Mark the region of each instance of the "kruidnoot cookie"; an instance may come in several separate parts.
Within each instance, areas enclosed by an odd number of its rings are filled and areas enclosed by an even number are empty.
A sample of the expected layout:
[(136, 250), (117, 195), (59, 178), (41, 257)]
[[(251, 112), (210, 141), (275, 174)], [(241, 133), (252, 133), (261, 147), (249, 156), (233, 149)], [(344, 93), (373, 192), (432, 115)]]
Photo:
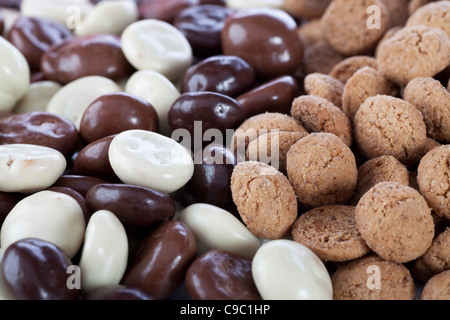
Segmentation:
[(357, 229), (355, 219), (355, 207), (342, 205), (332, 205), (313, 209), (303, 214), (297, 219), (292, 228), (292, 236), (294, 240), (308, 247), (324, 261), (346, 261), (356, 259), (363, 256), (371, 251)]
[(242, 123), (235, 131), (231, 139), (231, 149), (245, 156), (245, 152), (249, 143), (255, 139), (260, 135), (268, 133), (272, 131), (277, 131), (300, 132), (308, 133), (306, 129), (296, 120), (288, 115), (284, 114), (266, 112), (249, 118)]
[(426, 132), (426, 126), (421, 113), (413, 106), (409, 103), (401, 99), (385, 95), (377, 95), (377, 96), (366, 99), (357, 112), (353, 121), (354, 137), (362, 154), (368, 159), (370, 159), (384, 155), (390, 155), (396, 157), (399, 161), (408, 166), (416, 164), (420, 160), (427, 137)]
[(333, 295), (333, 300), (413, 300), (415, 296), (415, 284), (409, 270), (402, 264), (391, 261), (387, 261), (375, 255), (370, 255), (338, 266), (337, 271), (332, 275)]
[(383, 36), (378, 43), (376, 47), (374, 57), (377, 58), (379, 54), (378, 53), (380, 49), (384, 42), (385, 42), (398, 32), (399, 30), (403, 29), (403, 26), (395, 26), (397, 27), (393, 27), (387, 30)]
[(378, 49), (377, 60), (381, 73), (389, 80), (399, 85), (407, 85), (409, 81), (417, 77), (433, 77), (447, 67), (450, 63), (450, 36), (445, 33), (442, 29), (425, 26), (412, 26), (401, 29), (383, 43)]
[(324, 12), (331, 1), (332, 0), (324, 0), (316, 1), (318, 0), (313, 1), (309, 0), (284, 0), (284, 9), (289, 13), (295, 17), (299, 18), (308, 19), (316, 19), (321, 17)]
[(423, 300), (450, 300), (450, 270), (446, 270), (432, 277), (425, 285), (422, 292), (420, 299)]
[[(322, 17), (322, 29), (327, 40), (336, 51), (347, 56), (353, 55), (364, 54), (374, 49), (377, 43), (389, 27), (389, 13), (385, 5), (379, 0), (334, 0), (328, 7)], [(380, 22), (369, 29), (368, 8), (375, 5), (379, 8)]]
[(410, 16), (421, 7), (427, 4), (438, 0), (410, 0), (408, 6), (408, 11)]
[(369, 190), (377, 184), (381, 182), (397, 182), (408, 186), (410, 177), (407, 168), (394, 157), (385, 155), (367, 161), (358, 168), (358, 182), (349, 204), (356, 205), (362, 196)]
[(430, 77), (418, 77), (409, 82), (404, 91), (404, 99), (413, 105), (422, 113), (427, 129), (428, 136), (438, 141), (445, 143), (450, 143), (450, 94), (440, 82)]
[(407, 27), (420, 25), (432, 27), (439, 28), (446, 32), (450, 37), (450, 1), (437, 1), (425, 5), (421, 7), (412, 14), (408, 19), (406, 23)]
[(314, 73), (306, 76), (304, 82), (305, 90), (307, 94), (317, 96), (325, 99), (329, 101), (339, 108), (342, 108), (342, 97), (344, 89), (343, 83), (327, 74)]
[(305, 74), (316, 73), (322, 73), (326, 74), (330, 72), (335, 65), (342, 61), (346, 57), (336, 51), (327, 41), (319, 41), (312, 44), (305, 48), (303, 61), (302, 68)]
[(355, 72), (355, 74), (346, 82), (342, 96), (342, 109), (349, 119), (353, 120), (356, 113), (364, 101), (370, 97), (378, 95), (392, 95), (394, 89), (392, 84), (384, 78), (380, 72), (370, 67), (364, 67)]
[(298, 200), (307, 208), (313, 208), (327, 205), (344, 204), (348, 201), (352, 194), (356, 185), (357, 179), (357, 170), (355, 157), (350, 149), (340, 138), (333, 134), (329, 133), (313, 133), (300, 140), (292, 146), (287, 155), (287, 175), (296, 193)]
[(298, 32), (303, 44), (304, 44), (305, 48), (311, 45), (320, 41), (325, 41), (325, 39), (321, 29), (321, 20), (319, 19), (314, 19), (301, 24), (298, 29)]
[(414, 262), (412, 270), (413, 275), (415, 279), (425, 282), (435, 275), (450, 269), (450, 228), (447, 228), (434, 239), (432, 244), (428, 250)]
[(399, 26), (403, 26), (406, 22), (409, 16), (408, 9), (408, 0), (381, 0), (381, 2), (385, 5), (387, 10), (388, 10), (390, 19), (390, 26), (392, 27)]
[(402, 184), (395, 182), (381, 182), (373, 187), (363, 195), (357, 205), (355, 214), (357, 227), (369, 247), (383, 259), (403, 263), (409, 262), (423, 255), (431, 245), (434, 235), (434, 225), (430, 209), (425, 200), (419, 192), (414, 189)]
[[(286, 174), (286, 161), (287, 153), (291, 147), (291, 146), (304, 137), (308, 135), (308, 133), (302, 132), (293, 132), (282, 131), (278, 132), (273, 132), (262, 135), (249, 143), (246, 155), (249, 160), (263, 162), (271, 165), (277, 168), (282, 173)], [(271, 153), (275, 151), (277, 155)]]
[(344, 84), (352, 77), (355, 72), (364, 67), (370, 67), (374, 69), (378, 69), (378, 65), (376, 59), (370, 56), (358, 55), (346, 58), (339, 63), (335, 65), (329, 74), (333, 77), (339, 80)]
[(439, 216), (450, 219), (450, 195), (449, 191), (450, 185), (450, 145), (442, 145), (444, 146), (437, 147), (428, 152), (421, 160), (418, 167), (418, 173), (417, 180), (422, 194), (425, 198), (430, 206)]
[(291, 116), (302, 124), (308, 131), (317, 133), (322, 132), (326, 132), (331, 133), (339, 137), (350, 148), (353, 142), (352, 129), (352, 124), (343, 111), (324, 98), (311, 95), (305, 95), (294, 99), (291, 111)]
[(231, 187), (233, 200), (243, 221), (251, 232), (260, 238), (273, 240), (282, 238), (289, 231), (297, 216), (298, 210), (297, 201), (294, 190), (290, 184), (288, 179), (280, 172), (271, 166), (263, 163), (252, 161), (239, 163), (234, 169), (231, 179)]

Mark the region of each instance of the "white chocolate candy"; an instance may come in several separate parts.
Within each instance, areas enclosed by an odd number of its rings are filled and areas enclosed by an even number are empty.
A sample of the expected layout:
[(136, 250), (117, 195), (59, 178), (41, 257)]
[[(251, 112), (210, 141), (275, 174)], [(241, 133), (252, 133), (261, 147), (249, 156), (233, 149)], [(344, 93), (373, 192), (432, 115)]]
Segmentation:
[(67, 26), (71, 30), (79, 28), (81, 22), (94, 6), (87, 0), (22, 0), (21, 9), (21, 13), (23, 16), (38, 17), (49, 19)]
[(118, 284), (122, 278), (127, 267), (128, 255), (128, 242), (126, 232), (122, 224), (119, 220), (112, 212), (105, 210), (101, 210), (94, 213), (91, 217), (87, 226), (79, 265), (81, 273), (81, 288), (83, 292), (88, 293), (105, 286)]
[(54, 149), (42, 146), (26, 144), (12, 144), (8, 145), (0, 145), (0, 191), (7, 192), (15, 192), (30, 193), (46, 189), (52, 185), (63, 173), (66, 168), (67, 163), (65, 157), (58, 151)]
[(46, 111), (48, 104), (52, 98), (62, 87), (59, 83), (51, 81), (38, 81), (29, 85), (27, 92), (23, 98), (17, 103), (13, 111), (17, 114), (36, 111)]
[(99, 3), (92, 9), (81, 23), (79, 28), (74, 31), (75, 35), (81, 37), (96, 34), (111, 34), (120, 35), (128, 25), (138, 20), (139, 14), (136, 2), (133, 0), (118, 0), (116, 1), (103, 1)]
[(72, 259), (81, 247), (85, 230), (85, 219), (81, 208), (77, 201), (72, 197), (62, 193), (50, 191), (41, 191), (25, 198), (18, 203), (10, 212), (5, 219), (1, 229), (1, 248), (6, 250), (7, 247), (16, 241), (27, 238), (36, 238), (50, 242), (58, 246)]
[(191, 46), (185, 37), (179, 30), (169, 23), (160, 20), (152, 19), (145, 19), (133, 23), (126, 28), (122, 34), (121, 38), (123, 51), (128, 61), (138, 70), (151, 70), (159, 72), (171, 80), (180, 79), (191, 65), (193, 60), (193, 55)]
[(274, 240), (268, 242), (261, 246), (252, 261), (252, 274), (257, 288), (261, 296), (265, 300), (331, 300), (333, 294), (330, 276), (322, 261), (307, 247), (299, 243), (288, 240)]
[(30, 81), (30, 73), (28, 64), (24, 56), (16, 47), (2, 37), (0, 37), (0, 111), (11, 111), (14, 107), (17, 101), (23, 97), (27, 91)]
[(273, 8), (282, 9), (284, 8), (284, 0), (226, 0), (226, 3), (227, 7), (234, 9), (238, 9), (256, 7), (269, 7)]
[(149, 70), (142, 70), (134, 73), (129, 79), (124, 90), (130, 93), (141, 97), (147, 100), (155, 109), (158, 115), (160, 127), (159, 132), (164, 135), (170, 137), (172, 131), (169, 124), (168, 118), (168, 114), (174, 102), (179, 98), (180, 94), (179, 90), (174, 85), (174, 84), (163, 75), (158, 72)]
[(1, 267), (2, 261), (2, 259), (4, 254), (4, 250), (2, 249), (0, 249), (0, 301), (7, 300), (15, 300), (15, 298), (12, 293), (3, 276), (2, 265)]
[(197, 203), (186, 208), (179, 214), (178, 219), (186, 224), (192, 231), (197, 241), (197, 254), (200, 255), (210, 250), (223, 250), (243, 256), (252, 259), (255, 254), (261, 245), (260, 240), (247, 229), (237, 218), (227, 211), (215, 206), (207, 204)]
[(101, 96), (109, 93), (121, 91), (120, 87), (113, 81), (105, 77), (97, 76), (88, 76), (77, 79), (66, 85), (57, 92), (50, 101), (46, 111), (52, 113), (65, 117), (73, 122), (79, 130), (82, 117), (84, 113), (91, 103)]
[(193, 174), (194, 168), (193, 160), (190, 153), (180, 144), (174, 140), (157, 133), (143, 130), (130, 130), (118, 134), (112, 141), (109, 148), (109, 157), (110, 163), (115, 173), (124, 183), (134, 185), (150, 188), (165, 193), (171, 193), (176, 191), (185, 185), (191, 178)]

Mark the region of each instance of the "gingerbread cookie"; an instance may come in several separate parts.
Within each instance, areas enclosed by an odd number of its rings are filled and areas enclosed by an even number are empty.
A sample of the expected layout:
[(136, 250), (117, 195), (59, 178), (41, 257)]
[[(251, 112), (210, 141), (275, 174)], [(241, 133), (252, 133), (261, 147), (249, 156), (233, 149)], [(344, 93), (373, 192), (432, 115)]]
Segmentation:
[(305, 48), (303, 60), (303, 71), (307, 74), (315, 73), (319, 73), (328, 74), (333, 68), (337, 64), (342, 61), (345, 57), (341, 54), (331, 47), (327, 41), (319, 41)]
[(344, 84), (353, 76), (355, 72), (364, 67), (370, 67), (374, 69), (378, 69), (378, 65), (376, 59), (372, 57), (368, 56), (360, 55), (348, 57), (333, 67), (329, 75), (339, 80)]
[(426, 132), (426, 127), (421, 112), (404, 100), (384, 95), (377, 95), (377, 96), (369, 98), (361, 105), (356, 114), (353, 122), (354, 132), (354, 137), (363, 155), (368, 159), (370, 159), (384, 155), (391, 155), (407, 166), (414, 165), (420, 160), (427, 137)]
[(357, 179), (357, 169), (354, 155), (349, 148), (340, 138), (333, 134), (329, 133), (313, 133), (300, 140), (292, 146), (287, 155), (287, 175), (295, 191), (299, 201), (307, 208), (313, 208), (327, 205), (344, 204), (348, 201), (352, 194), (356, 185)]
[(407, 85), (409, 81), (417, 77), (433, 77), (447, 67), (450, 63), (450, 37), (442, 29), (423, 26), (412, 26), (403, 28), (397, 32), (390, 38), (383, 42), (378, 49), (377, 58), (379, 69), (384, 76), (390, 81), (400, 85)]
[(425, 5), (417, 9), (408, 19), (406, 23), (406, 27), (415, 26), (427, 26), (432, 27), (439, 28), (446, 32), (450, 36), (450, 1), (437, 1)]
[(413, 105), (422, 113), (427, 129), (428, 136), (438, 141), (445, 143), (450, 143), (450, 93), (444, 88), (440, 82), (430, 77), (418, 77), (409, 82), (404, 91), (404, 99)]
[[(389, 13), (382, 1), (378, 0), (334, 0), (328, 7), (322, 17), (322, 30), (327, 40), (336, 51), (344, 55), (355, 55), (367, 53), (374, 49), (378, 42), (389, 27)], [(370, 21), (370, 17), (368, 13), (368, 8), (372, 6), (379, 8), (380, 20), (378, 25), (369, 25)]]
[(444, 146), (437, 147), (428, 152), (421, 160), (418, 167), (418, 173), (417, 180), (422, 194), (425, 198), (430, 206), (439, 216), (450, 219), (450, 145), (442, 145)]
[(304, 82), (305, 90), (307, 94), (317, 96), (325, 99), (329, 101), (339, 108), (342, 108), (342, 97), (344, 89), (343, 83), (338, 80), (327, 74), (313, 73), (306, 76)]
[(421, 300), (450, 300), (450, 270), (447, 270), (436, 275), (431, 278), (425, 285), (422, 292), (421, 296)]
[(413, 260), (423, 255), (431, 245), (434, 235), (434, 223), (431, 215), (431, 211), (422, 195), (414, 189), (408, 186), (395, 182), (381, 182), (374, 186), (361, 197), (356, 207), (356, 223), (358, 229), (370, 248), (382, 258), (400, 263), (405, 263)]
[(313, 0), (284, 0), (284, 9), (289, 13), (295, 17), (299, 18), (308, 19), (313, 19), (320, 18), (328, 6), (331, 0), (319, 0), (321, 1)]
[(379, 257), (371, 255), (340, 265), (337, 270), (332, 276), (333, 292), (333, 300), (413, 300), (415, 295), (415, 283), (409, 271), (404, 265), (390, 261), (386, 261)]
[(367, 161), (358, 168), (358, 182), (349, 204), (356, 205), (362, 196), (369, 190), (377, 184), (381, 182), (397, 182), (409, 186), (410, 175), (406, 167), (395, 158), (391, 156), (382, 156)]
[(357, 229), (355, 219), (355, 207), (351, 206), (337, 205), (333, 206), (326, 206), (313, 209), (303, 214), (297, 219), (292, 228), (292, 236), (294, 240), (308, 247), (324, 261), (334, 261), (339, 262), (351, 260), (361, 257), (371, 251)]
[(240, 163), (234, 168), (231, 179), (231, 188), (233, 200), (243, 221), (252, 233), (261, 238), (273, 240), (283, 237), (290, 229), (297, 217), (297, 200), (294, 191), (287, 178), (280, 172), (271, 166), (263, 163), (252, 161)]

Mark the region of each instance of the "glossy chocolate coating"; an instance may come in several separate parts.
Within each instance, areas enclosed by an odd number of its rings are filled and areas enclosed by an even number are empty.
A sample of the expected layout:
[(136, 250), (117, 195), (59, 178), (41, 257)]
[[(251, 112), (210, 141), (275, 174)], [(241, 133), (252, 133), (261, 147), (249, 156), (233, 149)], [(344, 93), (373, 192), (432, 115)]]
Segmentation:
[(118, 36), (103, 34), (97, 34), (64, 41), (51, 47), (44, 54), (41, 59), (41, 69), (47, 79), (65, 84), (83, 77), (96, 75), (106, 77), (115, 80), (123, 78), (132, 73), (133, 69), (122, 52), (121, 41)]
[(184, 77), (183, 81), (182, 92), (192, 92), (207, 91), (220, 93), (231, 97), (235, 97), (247, 90), (252, 86), (255, 79), (255, 74), (253, 68), (244, 60), (236, 56), (226, 56), (221, 55), (208, 58), (189, 68)]
[(151, 189), (132, 185), (118, 184), (100, 184), (91, 188), (86, 195), (87, 204), (95, 211), (102, 210), (108, 210), (114, 213), (119, 219), (125, 227), (145, 227), (153, 225), (160, 222), (166, 221), (174, 217), (176, 211), (175, 202), (169, 195), (158, 192)]
[(8, 8), (17, 9), (19, 10), (22, 2), (22, 0), (0, 0), (0, 7), (4, 7)]
[(86, 224), (86, 226), (93, 212), (87, 205), (85, 197), (84, 197), (78, 192), (70, 188), (64, 187), (52, 187), (47, 190), (62, 193), (70, 196), (76, 200), (82, 209)]
[(113, 285), (98, 289), (84, 297), (84, 300), (155, 300), (149, 295), (141, 290), (136, 288), (128, 287), (121, 285)]
[(8, 193), (4, 192), (0, 192), (0, 229), (4, 220), (9, 213), (14, 207), (21, 199), (20, 197), (15, 194)]
[(122, 284), (139, 288), (158, 300), (167, 299), (180, 286), (184, 279), (187, 269), (195, 257), (196, 251), (196, 240), (191, 230), (181, 221), (170, 220), (163, 223), (136, 247), (131, 255), (129, 267), (122, 280)]
[(212, 5), (201, 5), (199, 6), (193, 6), (183, 10), (176, 16), (173, 22), (174, 26), (180, 30), (183, 33), (193, 49), (193, 53), (195, 57), (203, 58), (222, 53), (221, 34), (225, 21), (235, 10), (222, 6)]
[[(209, 129), (215, 129), (220, 131), (225, 138), (226, 129), (236, 129), (245, 119), (246, 115), (244, 110), (236, 100), (227, 96), (218, 93), (210, 92), (194, 92), (182, 94), (173, 104), (169, 112), (169, 124), (173, 130), (180, 129), (185, 129), (190, 133), (192, 142), (199, 138), (194, 135), (195, 121), (201, 121), (202, 130), (201, 131), (202, 136)], [(204, 141), (203, 145), (204, 147), (212, 141)]]
[(80, 175), (91, 176), (111, 181), (115, 181), (118, 179), (111, 166), (108, 153), (109, 147), (112, 141), (116, 135), (111, 135), (93, 142), (89, 144), (79, 151), (73, 163), (73, 174)]
[(303, 56), (303, 45), (297, 32), (297, 25), (294, 19), (285, 12), (277, 9), (265, 8), (249, 8), (239, 10), (230, 16), (226, 21), (222, 34), (222, 46), (224, 54), (229, 55), (235, 55), (239, 56), (248, 62), (254, 68), (257, 75), (262, 78), (269, 79), (282, 75), (292, 75), (301, 64)]
[(3, 34), (4, 32), (5, 23), (3, 11), (0, 7), (0, 34)]
[(81, 120), (80, 127), (80, 133), (83, 139), (86, 143), (90, 143), (105, 137), (123, 132), (128, 130), (139, 129), (158, 132), (159, 125), (158, 116), (153, 106), (145, 100), (135, 95), (123, 92), (113, 92), (115, 93), (106, 94), (95, 100), (86, 110)]
[(179, 12), (189, 7), (199, 5), (200, 1), (198, 0), (141, 0), (138, 5), (139, 13), (141, 19), (155, 19), (165, 21), (171, 23)]
[(10, 42), (22, 53), (28, 62), (32, 70), (39, 70), (41, 58), (46, 51), (53, 45), (69, 39), (73, 38), (71, 31), (65, 26), (51, 20), (38, 17), (32, 17), (20, 16), (13, 25), (9, 31), (7, 37)]
[(238, 160), (231, 150), (220, 144), (212, 143), (199, 152), (194, 155), (194, 172), (193, 176), (184, 189), (185, 198), (188, 205), (196, 203), (207, 203), (221, 208), (228, 211), (238, 217), (239, 217), (237, 210), (232, 198), (230, 184), (231, 176), (234, 168), (237, 164)]
[(101, 184), (105, 184), (109, 182), (99, 178), (89, 176), (77, 175), (63, 175), (56, 181), (52, 187), (65, 187), (70, 188), (76, 191), (85, 197), (90, 188), (96, 185)]
[(251, 260), (232, 253), (218, 250), (212, 250), (199, 257), (192, 263), (187, 272), (185, 282), (187, 290), (192, 299), (197, 300), (261, 300), (255, 284), (252, 277), (252, 264)]
[(237, 97), (236, 99), (246, 111), (248, 117), (267, 112), (275, 112), (290, 115), (293, 100), (298, 96), (298, 83), (292, 76), (281, 76), (264, 83)]
[(58, 150), (66, 157), (70, 157), (75, 151), (79, 143), (79, 137), (78, 132), (75, 126), (72, 122), (61, 116), (45, 112), (36, 111), (9, 116), (0, 120), (0, 144), (14, 144), (14, 143), (39, 145), (49, 147)]
[(76, 289), (70, 290), (67, 285), (68, 276), (67, 269), (72, 263), (65, 253), (55, 245), (46, 241), (36, 239), (28, 238), (16, 242), (10, 245), (5, 251), (2, 263), (3, 274), (6, 282), (17, 300), (76, 300), (80, 292)]

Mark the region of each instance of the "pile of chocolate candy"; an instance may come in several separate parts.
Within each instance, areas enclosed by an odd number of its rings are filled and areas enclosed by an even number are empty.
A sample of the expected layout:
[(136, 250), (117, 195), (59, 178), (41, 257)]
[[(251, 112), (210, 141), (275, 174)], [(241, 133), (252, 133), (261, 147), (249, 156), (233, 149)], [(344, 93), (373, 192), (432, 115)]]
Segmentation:
[[(327, 0), (0, 0), (0, 300), (155, 300), (178, 299), (212, 300), (373, 299), (414, 299), (418, 281), (424, 284), (438, 273), (450, 287), (450, 276), (442, 276), (450, 264), (450, 251), (443, 254), (444, 267), (433, 269), (433, 258), (439, 256), (437, 236), (444, 237), (450, 214), (450, 194), (443, 192), (450, 176), (450, 95), (445, 88), (450, 75), (450, 1)], [(444, 298), (443, 289), (431, 284), (424, 292), (431, 298)], [(440, 171), (435, 181), (428, 172)], [(435, 102), (425, 92), (432, 92)]]

